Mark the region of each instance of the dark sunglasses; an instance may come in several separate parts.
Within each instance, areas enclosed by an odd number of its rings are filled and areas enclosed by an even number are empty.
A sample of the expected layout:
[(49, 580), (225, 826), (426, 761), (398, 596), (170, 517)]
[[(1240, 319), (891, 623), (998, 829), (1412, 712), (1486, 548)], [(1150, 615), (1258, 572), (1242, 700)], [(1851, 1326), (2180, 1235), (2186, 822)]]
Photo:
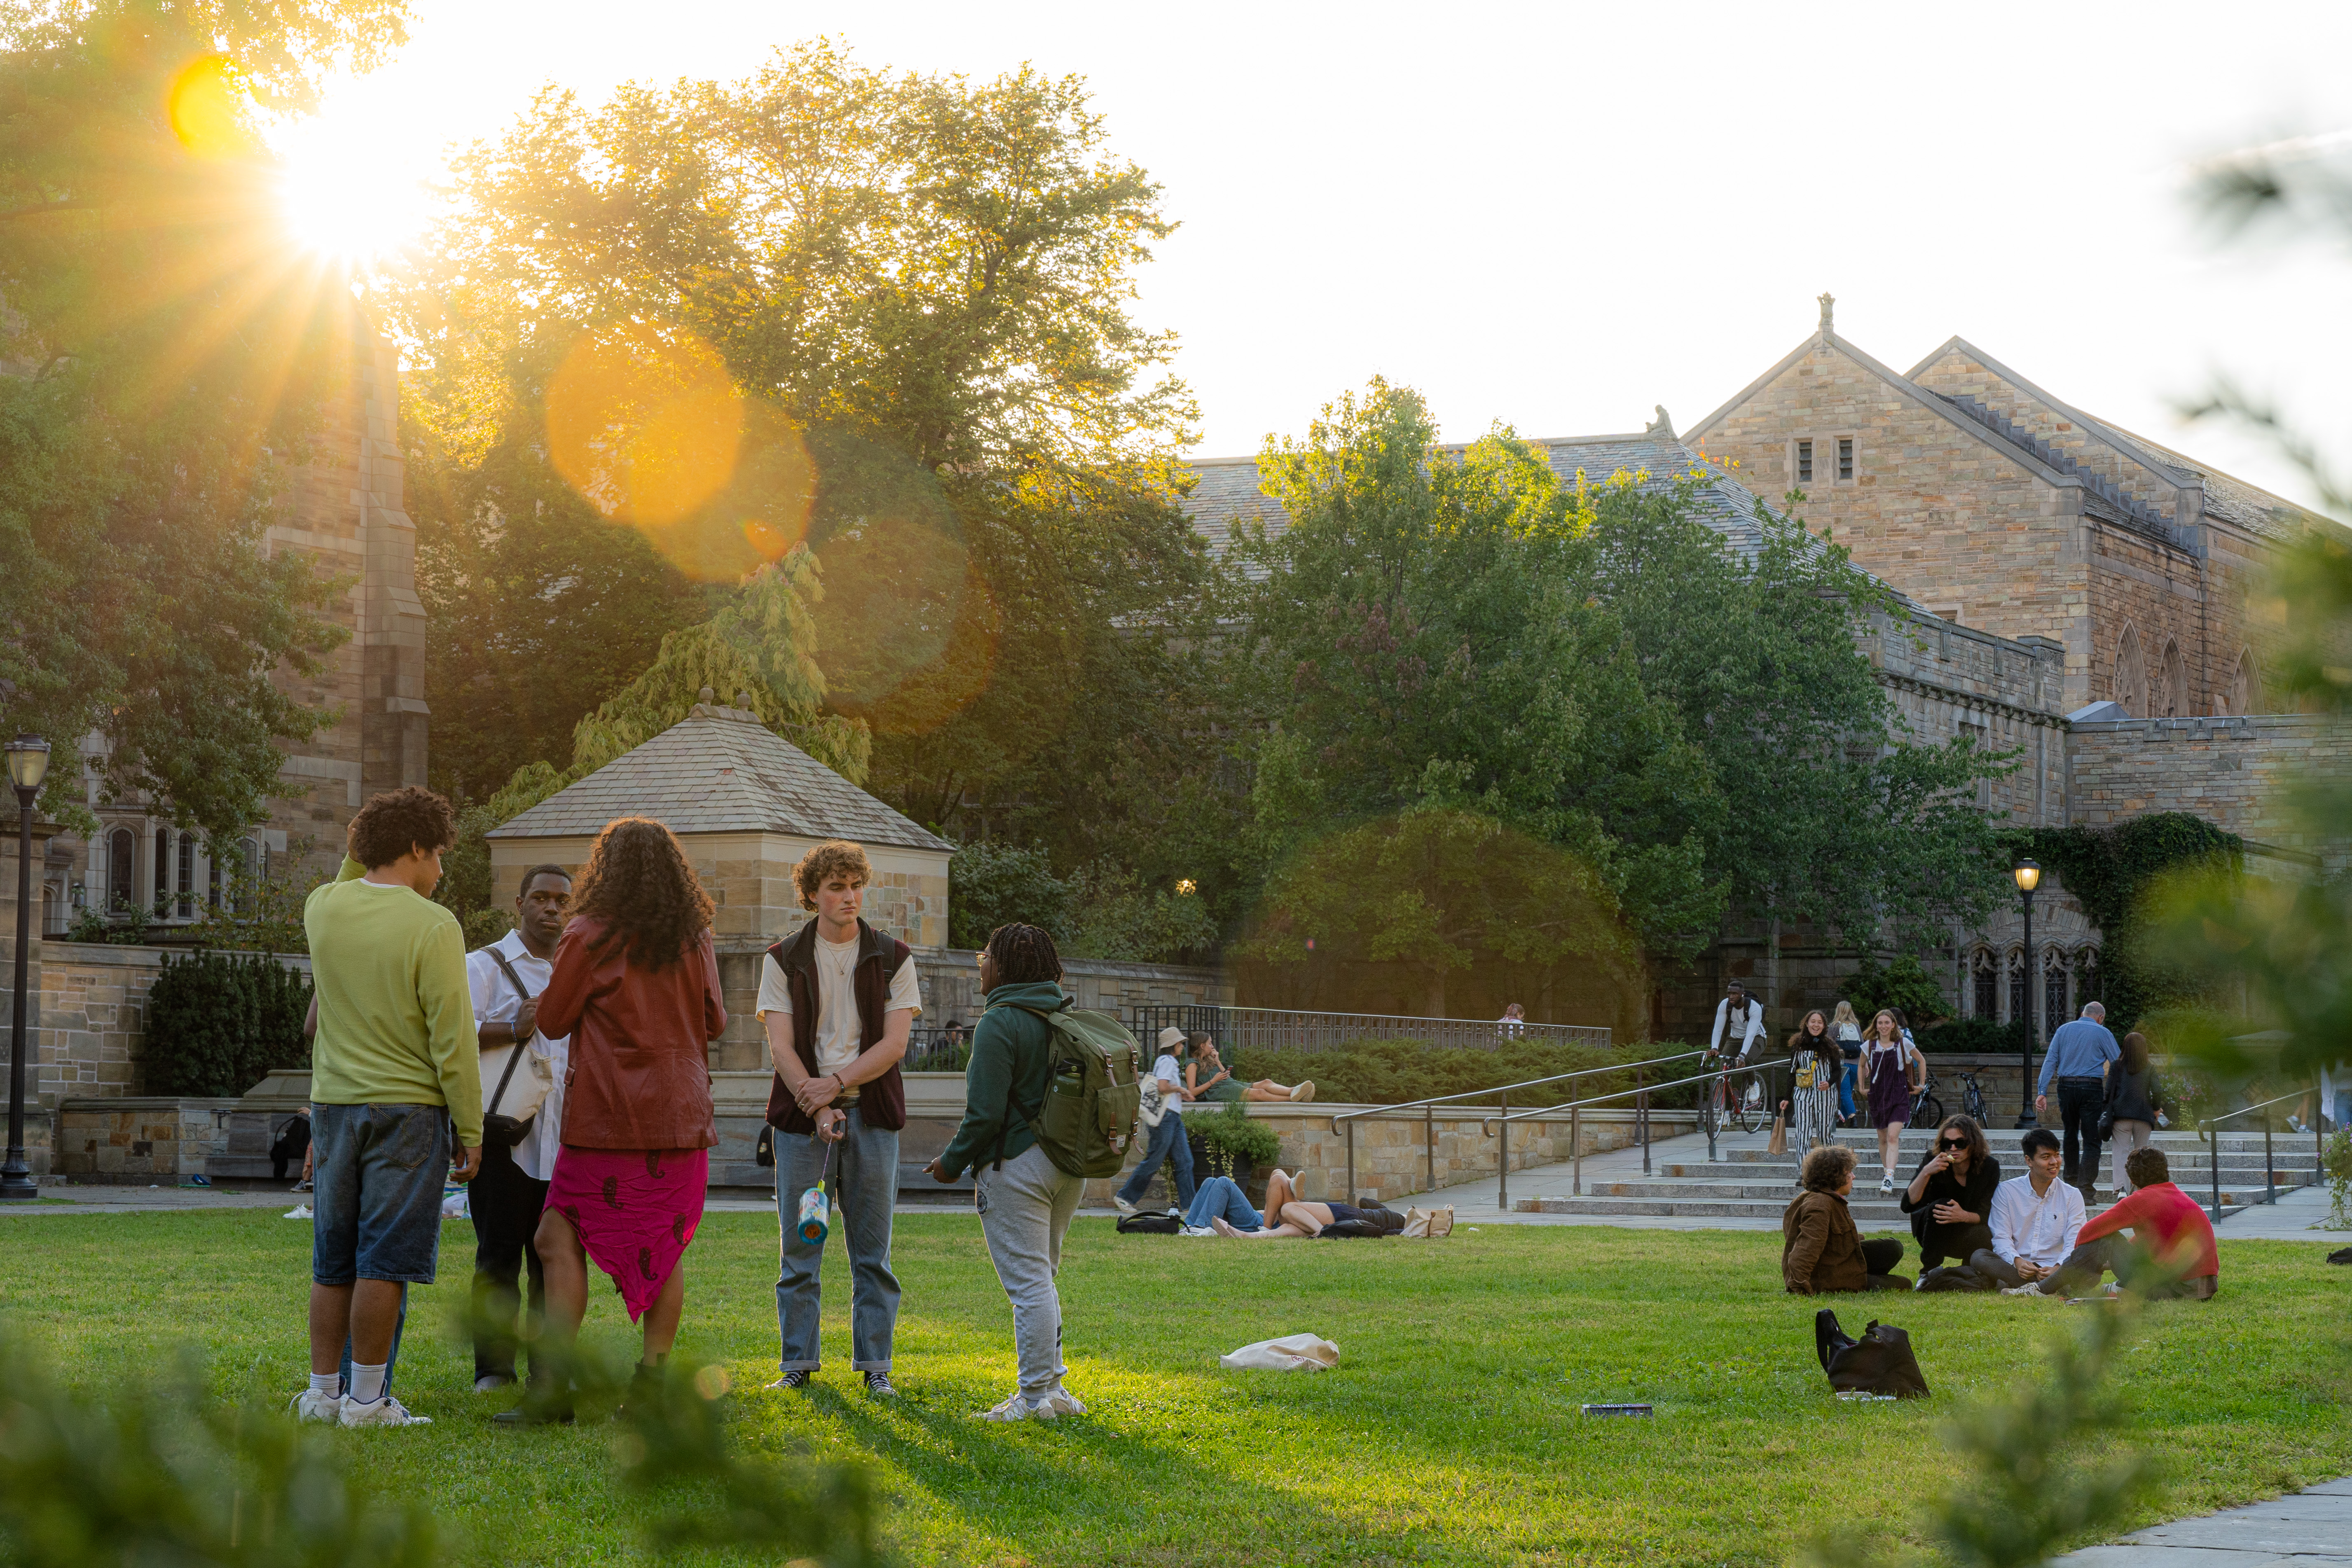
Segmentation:
[(1964, 1138), (1944, 1139), (1939, 1142), (1939, 1148), (1948, 1151), (1958, 1151), (1969, 1148), (1969, 1142)]

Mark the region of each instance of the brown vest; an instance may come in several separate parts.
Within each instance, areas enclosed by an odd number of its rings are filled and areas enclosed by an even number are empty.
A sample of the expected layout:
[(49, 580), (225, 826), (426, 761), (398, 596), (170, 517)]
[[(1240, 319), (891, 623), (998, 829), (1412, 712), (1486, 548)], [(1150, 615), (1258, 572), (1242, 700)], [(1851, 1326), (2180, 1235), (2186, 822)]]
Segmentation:
[[(814, 971), (815, 920), (809, 921), (796, 935), (766, 950), (784, 973), (793, 1022), (794, 1049), (808, 1074), (817, 1075), (816, 1044), (819, 1031), (821, 995)], [(868, 1049), (882, 1037), (890, 981), (911, 952), (906, 943), (877, 932), (859, 919), (859, 950), (852, 970), (853, 993), (860, 1014), (860, 1049)], [(898, 1065), (894, 1063), (882, 1076), (858, 1086), (857, 1106), (865, 1125), (891, 1131), (903, 1128), (906, 1120), (904, 1085)], [(814, 1131), (814, 1119), (803, 1111), (779, 1073), (773, 1076), (765, 1121), (782, 1131), (803, 1136)]]

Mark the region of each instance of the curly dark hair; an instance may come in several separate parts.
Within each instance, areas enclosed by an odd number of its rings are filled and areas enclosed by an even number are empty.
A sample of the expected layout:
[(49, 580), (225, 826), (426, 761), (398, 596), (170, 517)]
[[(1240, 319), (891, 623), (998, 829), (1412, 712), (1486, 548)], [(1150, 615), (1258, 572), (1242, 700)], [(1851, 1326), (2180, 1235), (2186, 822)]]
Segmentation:
[(350, 824), (348, 843), (351, 856), (371, 870), (395, 862), (417, 847), (446, 850), (455, 845), (457, 836), (455, 814), (450, 803), (440, 795), (420, 786), (407, 786), (372, 796), (360, 809)]
[(1817, 1147), (1809, 1152), (1801, 1163), (1801, 1183), (1805, 1191), (1834, 1194), (1855, 1166), (1856, 1157), (1853, 1149), (1841, 1144), (1830, 1144)]
[(994, 959), (997, 983), (1004, 984), (1060, 981), (1063, 972), (1052, 937), (1040, 927), (1010, 922), (992, 931), (983, 951)]
[(2164, 1152), (2152, 1146), (2146, 1146), (2135, 1151), (2126, 1157), (2125, 1163), (2126, 1175), (2136, 1189), (2170, 1182), (2168, 1161)]
[(666, 826), (647, 817), (614, 819), (601, 832), (576, 879), (570, 911), (573, 918), (592, 916), (605, 921), (611, 931), (604, 941), (623, 940), (630, 958), (657, 971), (679, 961), (712, 922), (715, 906), (688, 860), (682, 846)]

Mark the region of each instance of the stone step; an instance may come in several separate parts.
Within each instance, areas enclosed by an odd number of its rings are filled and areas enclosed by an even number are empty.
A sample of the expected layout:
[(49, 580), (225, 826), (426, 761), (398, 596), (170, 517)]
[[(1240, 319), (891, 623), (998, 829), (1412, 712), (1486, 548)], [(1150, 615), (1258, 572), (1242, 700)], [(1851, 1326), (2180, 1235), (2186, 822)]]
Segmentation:
[[(1604, 1216), (1700, 1217), (1731, 1217), (1778, 1221), (1785, 1211), (1787, 1198), (1762, 1199), (1643, 1196), (1612, 1196), (1594, 1194), (1580, 1197), (1557, 1196), (1517, 1200), (1515, 1212)], [(1854, 1223), (1864, 1232), (1907, 1231), (1909, 1221), (1894, 1200), (1874, 1197), (1851, 1205)], [(2224, 1189), (2222, 1213), (2224, 1218), (2263, 1197), (2260, 1190), (2236, 1193)]]
[[(1794, 1182), (1800, 1162), (1788, 1156), (1745, 1158), (1735, 1156), (1711, 1164), (1704, 1161), (1655, 1163), (1657, 1174), (1679, 1177), (1705, 1176), (1749, 1178), (1766, 1172), (1784, 1173)], [(2259, 1149), (2246, 1154), (2224, 1150), (2220, 1168), (2223, 1181), (2262, 1180), (2264, 1169)], [(2301, 1156), (2277, 1154), (2269, 1168), (2299, 1186), (2319, 1179), (2318, 1162), (2307, 1153)], [(2184, 1155), (2168, 1152), (2168, 1163), (2177, 1182), (2189, 1185), (2196, 1180), (2209, 1180), (2214, 1166), (2209, 1154)], [(1874, 1151), (1857, 1166), (1857, 1182), (1874, 1182), (1878, 1167)], [(2021, 1173), (2014, 1158), (2003, 1162), (2004, 1172)], [(2105, 1155), (2099, 1163), (2104, 1173), (2112, 1164)], [(1902, 1163), (1916, 1168), (1915, 1160)]]

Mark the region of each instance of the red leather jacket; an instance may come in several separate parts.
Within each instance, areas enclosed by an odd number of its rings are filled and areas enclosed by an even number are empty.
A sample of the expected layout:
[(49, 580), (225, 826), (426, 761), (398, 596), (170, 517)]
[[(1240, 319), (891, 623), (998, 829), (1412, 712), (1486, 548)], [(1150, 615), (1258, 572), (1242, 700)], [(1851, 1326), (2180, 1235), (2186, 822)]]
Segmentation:
[(649, 1150), (709, 1148), (716, 1140), (706, 1044), (725, 1030), (726, 1019), (711, 936), (706, 930), (682, 959), (659, 971), (623, 953), (620, 942), (601, 942), (609, 929), (599, 918), (572, 920), (559, 942), (549, 983), (540, 999), (537, 1026), (548, 1038), (572, 1037), (562, 1134), (564, 1144), (593, 1149)]

